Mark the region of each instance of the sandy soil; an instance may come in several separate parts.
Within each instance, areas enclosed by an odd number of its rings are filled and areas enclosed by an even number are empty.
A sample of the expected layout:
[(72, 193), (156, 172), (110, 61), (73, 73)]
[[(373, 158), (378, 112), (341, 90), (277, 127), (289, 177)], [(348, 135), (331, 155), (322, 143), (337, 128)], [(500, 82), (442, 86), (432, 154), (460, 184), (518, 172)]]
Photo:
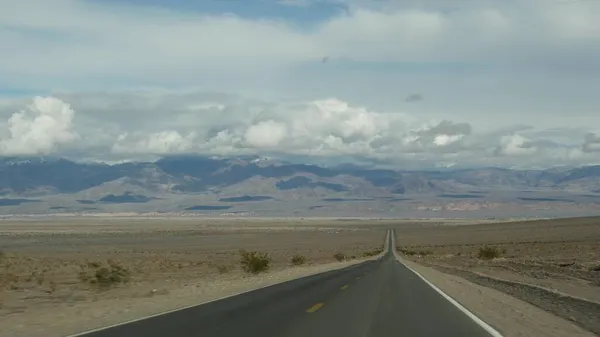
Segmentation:
[[(382, 226), (336, 223), (327, 220), (316, 224), (308, 222), (270, 221), (266, 222), (179, 220), (115, 219), (66, 220), (44, 222), (24, 221), (0, 221), (0, 336), (62, 336), (139, 317), (193, 304), (340, 267), (360, 261), (363, 253), (381, 248), (386, 231)], [(272, 260), (270, 272), (256, 276), (249, 276), (240, 269), (240, 249), (268, 252)], [(129, 273), (130, 282), (101, 287), (92, 283), (99, 268), (114, 268)], [(304, 266), (291, 266), (291, 257), (300, 254), (307, 259)], [(337, 262), (333, 256), (342, 251), (351, 261)], [(74, 314), (81, 318), (73, 321)]]
[[(403, 253), (404, 258), (417, 262), (421, 265), (434, 267), (439, 271), (459, 276), (466, 280), (495, 289), (519, 298), (555, 314), (564, 317), (593, 332), (600, 333), (600, 248), (600, 218), (579, 218), (573, 219), (547, 220), (464, 226), (441, 226), (405, 225), (396, 227), (397, 249)], [(486, 259), (479, 256), (480, 249), (485, 247), (492, 248), (499, 254), (496, 258)]]

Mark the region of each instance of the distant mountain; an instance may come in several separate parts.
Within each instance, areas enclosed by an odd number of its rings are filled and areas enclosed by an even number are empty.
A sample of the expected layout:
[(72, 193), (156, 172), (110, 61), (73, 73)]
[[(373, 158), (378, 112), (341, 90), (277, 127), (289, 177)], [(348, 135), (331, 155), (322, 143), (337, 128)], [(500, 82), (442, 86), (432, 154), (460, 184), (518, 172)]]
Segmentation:
[[(184, 193), (208, 192), (241, 183), (253, 177), (278, 179), (274, 185), (278, 190), (308, 189), (321, 188), (335, 192), (357, 192), (356, 179), (383, 193), (396, 194), (458, 192), (468, 189), (507, 189), (524, 190), (536, 188), (567, 190), (572, 188), (591, 192), (600, 189), (600, 166), (581, 167), (565, 170), (516, 170), (493, 168), (464, 169), (452, 171), (417, 171), (366, 169), (349, 165), (327, 168), (314, 165), (286, 163), (262, 160), (256, 157), (216, 158), (197, 156), (174, 156), (164, 158), (152, 163), (127, 163), (111, 165), (99, 163), (78, 163), (62, 158), (22, 158), (8, 157), (0, 158), (0, 191), (5, 195), (35, 195), (75, 193), (93, 188), (97, 188), (114, 181), (120, 181), (119, 185), (128, 184), (151, 192)], [(131, 191), (115, 191), (119, 194)]]
[[(445, 200), (467, 199), (484, 200), (488, 191), (508, 191), (523, 193), (535, 191), (584, 194), (591, 198), (600, 192), (600, 166), (539, 170), (516, 170), (496, 168), (483, 168), (431, 171), (368, 169), (353, 165), (340, 165), (332, 167), (292, 163), (249, 156), (228, 158), (197, 156), (169, 156), (154, 162), (123, 163), (111, 165), (100, 163), (80, 163), (61, 158), (39, 157), (26, 158), (10, 157), (0, 158), (0, 195), (3, 199), (2, 208), (27, 207), (40, 212), (46, 207), (55, 210), (70, 210), (77, 205), (94, 204), (111, 209), (121, 207), (143, 207), (159, 200), (169, 209), (210, 210), (228, 209), (223, 203), (239, 205), (246, 203), (256, 204), (308, 199), (331, 201), (349, 200), (354, 201), (378, 200), (397, 201), (411, 199), (411, 195), (433, 195)], [(554, 197), (542, 197), (540, 201), (551, 202)]]

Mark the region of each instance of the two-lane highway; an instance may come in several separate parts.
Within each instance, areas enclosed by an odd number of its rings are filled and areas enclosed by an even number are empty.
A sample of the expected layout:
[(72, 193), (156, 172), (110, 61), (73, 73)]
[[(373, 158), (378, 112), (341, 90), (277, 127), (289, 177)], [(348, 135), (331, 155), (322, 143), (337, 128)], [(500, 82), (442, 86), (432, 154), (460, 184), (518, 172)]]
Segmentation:
[(209, 303), (101, 330), (78, 335), (88, 337), (162, 337), (166, 336), (195, 337), (255, 337), (302, 337), (313, 336), (342, 337), (429, 337), (433, 336), (456, 337), (487, 337), (500, 335), (485, 330), (485, 324), (479, 324), (424, 281), (418, 275), (396, 260), (394, 253), (393, 231), (388, 231), (387, 250), (382, 258), (345, 268), (287, 282)]

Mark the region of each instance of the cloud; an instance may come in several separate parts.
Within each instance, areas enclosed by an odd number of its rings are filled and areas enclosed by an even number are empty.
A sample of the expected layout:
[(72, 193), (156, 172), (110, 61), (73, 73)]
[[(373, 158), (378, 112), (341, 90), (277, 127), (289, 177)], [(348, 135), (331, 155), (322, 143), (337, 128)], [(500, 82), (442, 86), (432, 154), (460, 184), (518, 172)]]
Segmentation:
[[(0, 42), (3, 47), (0, 69), (3, 84), (33, 86), (58, 82), (63, 87), (75, 88), (92, 83), (119, 83), (191, 85), (200, 81), (206, 85), (224, 78), (252, 85), (259, 74), (266, 81), (286, 74), (288, 70), (327, 56), (363, 62), (478, 62), (512, 64), (524, 62), (528, 65), (572, 66), (585, 64), (598, 66), (600, 47), (600, 2), (590, 1), (558, 5), (551, 1), (524, 0), (500, 2), (450, 0), (444, 3), (407, 1), (383, 1), (381, 5), (368, 5), (365, 0), (346, 3), (347, 8), (319, 21), (305, 24), (294, 24), (282, 18), (270, 18), (183, 11), (174, 8), (86, 1), (58, 0), (49, 8), (43, 0), (0, 1), (3, 10), (0, 14)], [(285, 1), (299, 5), (306, 1)]]
[(127, 133), (122, 134), (118, 137), (116, 142), (112, 147), (111, 151), (116, 154), (155, 154), (160, 155), (184, 153), (193, 151), (195, 139), (196, 135), (193, 133), (183, 136), (179, 132), (172, 130), (167, 130), (146, 135), (138, 133), (138, 134), (131, 136)]
[(584, 142), (582, 146), (582, 150), (587, 153), (596, 152), (600, 152), (600, 137), (598, 136), (594, 133), (587, 133), (584, 138)]
[(423, 100), (423, 96), (419, 94), (410, 94), (405, 98), (405, 102), (413, 103), (418, 102)]
[(500, 141), (500, 145), (496, 148), (495, 153), (498, 155), (515, 156), (519, 156), (532, 155), (537, 151), (537, 147), (533, 143), (531, 140), (519, 134), (513, 134), (507, 135), (501, 137)]
[(32, 104), (25, 109), (15, 113), (7, 120), (5, 131), (5, 136), (0, 139), (0, 146), (2, 155), (35, 155), (48, 154), (54, 151), (58, 146), (67, 144), (77, 139), (78, 135), (72, 130), (75, 111), (71, 108), (69, 104), (53, 97), (34, 97)]
[(284, 123), (276, 122), (272, 120), (267, 120), (250, 126), (246, 130), (244, 136), (245, 141), (252, 147), (257, 148), (274, 148), (286, 137), (287, 127)]
[[(157, 93), (71, 94), (73, 105), (64, 97), (35, 97), (26, 109), (8, 116), (6, 120), (5, 134), (1, 139), (4, 155), (20, 155), (43, 154), (66, 155), (74, 159), (99, 159), (108, 161), (144, 158), (173, 154), (238, 155), (254, 154), (285, 158), (290, 157), (335, 163), (342, 161), (369, 162), (405, 168), (416, 168), (492, 166), (513, 166), (527, 168), (596, 163), (593, 151), (598, 151), (598, 137), (592, 134), (592, 130), (563, 128), (545, 129), (526, 125), (500, 126), (494, 129), (480, 129), (465, 121), (444, 119), (438, 120), (401, 112), (380, 112), (334, 98), (306, 101), (286, 100), (264, 101), (249, 99), (234, 95), (196, 92), (155, 92)], [(0, 110), (23, 102), (16, 98), (13, 103), (0, 104)]]

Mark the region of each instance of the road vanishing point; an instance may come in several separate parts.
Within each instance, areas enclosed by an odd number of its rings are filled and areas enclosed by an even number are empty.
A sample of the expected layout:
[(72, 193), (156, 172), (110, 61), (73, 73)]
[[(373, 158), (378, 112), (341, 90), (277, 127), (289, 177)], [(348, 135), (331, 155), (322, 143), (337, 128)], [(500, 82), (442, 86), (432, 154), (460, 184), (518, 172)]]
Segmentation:
[(395, 258), (394, 231), (389, 229), (386, 240), (386, 250), (382, 257), (340, 269), (301, 278), (210, 302), (75, 335), (69, 337), (306, 337), (502, 337), (499, 333), (419, 275)]

